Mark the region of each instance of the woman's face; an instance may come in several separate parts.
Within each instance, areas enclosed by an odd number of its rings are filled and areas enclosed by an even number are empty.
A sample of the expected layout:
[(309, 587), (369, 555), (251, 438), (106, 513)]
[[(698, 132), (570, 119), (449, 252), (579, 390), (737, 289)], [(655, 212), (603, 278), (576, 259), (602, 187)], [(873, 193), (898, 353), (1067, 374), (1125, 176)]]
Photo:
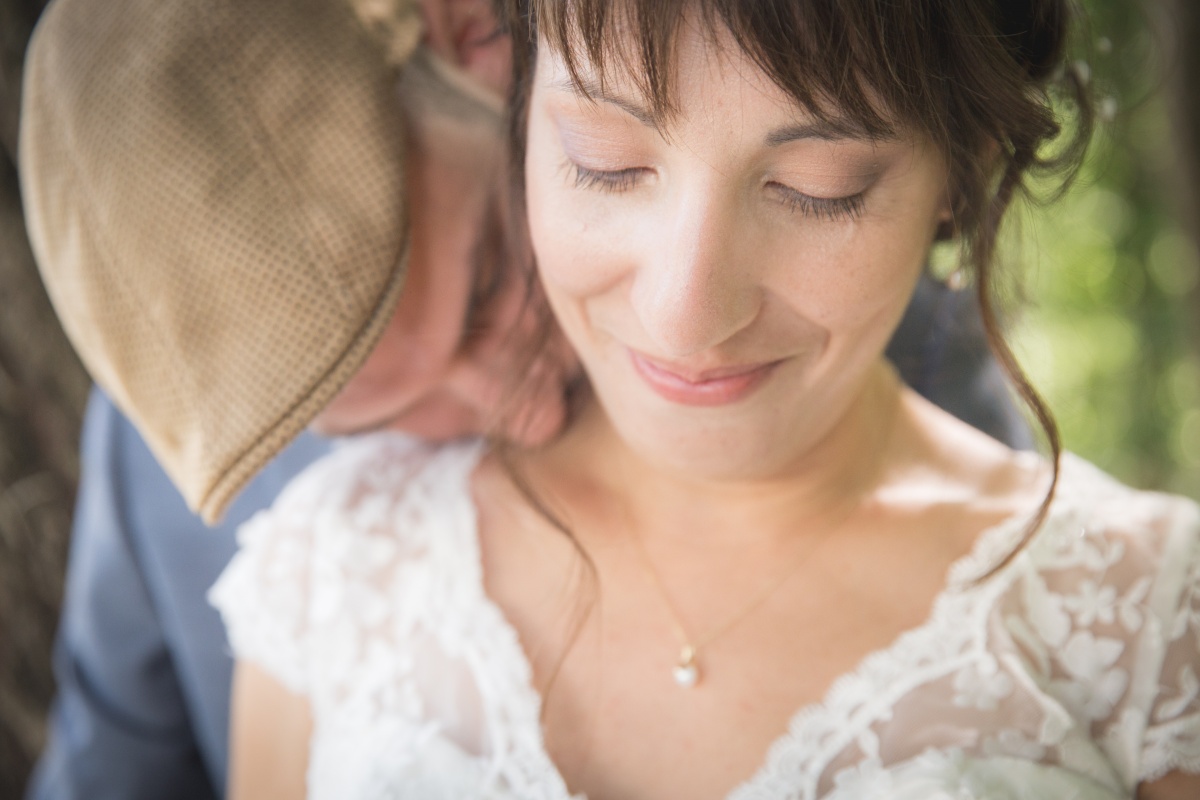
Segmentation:
[(679, 114), (659, 129), (632, 84), (614, 69), (601, 93), (596, 75), (583, 71), (594, 101), (580, 96), (558, 56), (541, 46), (528, 116), (526, 183), (531, 233), (543, 286), (561, 327), (575, 348), (615, 429), (628, 445), (651, 462), (707, 479), (767, 479), (798, 463), (854, 405), (911, 296), (939, 221), (948, 218), (945, 161), (921, 139), (907, 135), (879, 142), (854, 133), (854, 126), (821, 124), (772, 83), (727, 37), (713, 42), (684, 28), (679, 42), (675, 94)]

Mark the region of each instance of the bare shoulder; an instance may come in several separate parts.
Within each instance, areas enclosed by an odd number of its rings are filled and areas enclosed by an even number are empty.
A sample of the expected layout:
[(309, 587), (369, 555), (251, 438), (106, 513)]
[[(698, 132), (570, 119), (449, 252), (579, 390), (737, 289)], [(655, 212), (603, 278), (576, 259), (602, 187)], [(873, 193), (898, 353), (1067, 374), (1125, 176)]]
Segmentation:
[(1137, 800), (1192, 800), (1200, 796), (1200, 774), (1191, 774), (1180, 771), (1176, 771), (1152, 782), (1143, 783), (1138, 787)]
[(1178, 771), (1169, 774), (1158, 780), (1141, 784), (1138, 789), (1137, 800), (1192, 800), (1200, 796), (1200, 775)]
[(238, 661), (233, 686), (230, 753), (229, 794), (230, 799), (271, 797), (283, 800), (306, 798), (306, 778), (312, 723), (308, 700), (289, 690), (263, 670), (248, 662)]
[[(1054, 470), (1049, 459), (1035, 452), (1016, 451), (952, 417), (909, 390), (903, 390), (899, 425), (891, 447), (891, 475), (886, 487), (895, 504), (915, 503), (966, 516), (982, 526), (1024, 514), (1032, 516), (1048, 497)], [(1081, 525), (1095, 535), (1135, 549), (1160, 551), (1172, 540), (1195, 538), (1200, 524), (1200, 511), (1195, 503), (1185, 498), (1135, 489), (1125, 485), (1079, 457), (1066, 453), (1061, 459), (1055, 496), (1063, 501), (1050, 510), (1074, 509)]]
[(1052, 473), (1050, 461), (1036, 453), (1015, 450), (959, 420), (905, 388), (901, 393), (898, 421), (889, 449), (889, 473), (886, 484), (891, 501), (900, 505), (916, 503), (926, 507), (952, 508), (978, 519), (983, 526), (1018, 514), (1034, 512), (1046, 496)]

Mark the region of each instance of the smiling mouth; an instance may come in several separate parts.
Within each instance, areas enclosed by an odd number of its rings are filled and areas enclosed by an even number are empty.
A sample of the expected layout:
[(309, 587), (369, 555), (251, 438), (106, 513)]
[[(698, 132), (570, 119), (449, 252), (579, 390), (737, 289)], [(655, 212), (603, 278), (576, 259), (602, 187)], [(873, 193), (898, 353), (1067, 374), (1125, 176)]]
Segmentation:
[(635, 370), (651, 389), (668, 401), (690, 406), (716, 406), (730, 404), (745, 398), (761, 385), (783, 360), (747, 365), (740, 365), (690, 372), (674, 366), (662, 364), (630, 349), (630, 356)]

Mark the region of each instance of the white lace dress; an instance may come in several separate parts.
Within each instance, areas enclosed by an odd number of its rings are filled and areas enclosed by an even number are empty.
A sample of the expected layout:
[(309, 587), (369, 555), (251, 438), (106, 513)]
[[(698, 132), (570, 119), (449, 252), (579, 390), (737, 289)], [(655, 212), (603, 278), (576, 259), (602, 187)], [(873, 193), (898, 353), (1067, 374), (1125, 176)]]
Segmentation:
[[(874, 800), (1130, 798), (1138, 782), (1178, 769), (1200, 773), (1200, 511), (1189, 501), (1126, 489), (1078, 458), (1066, 457), (1058, 497), (1046, 524), (1018, 559), (982, 582), (971, 583), (1009, 549), (1022, 529), (1018, 519), (982, 534), (973, 552), (954, 566), (928, 620), (839, 679), (820, 703), (799, 709), (754, 776), (732, 793), (731, 800)], [(210, 595), (225, 617), (235, 655), (259, 665), (310, 701), (315, 723), (308, 776), (310, 796), (317, 799), (568, 800), (570, 793), (543, 745), (530, 666), (510, 623), (484, 593), (469, 477), (482, 451), (478, 443), (430, 449), (400, 435), (380, 434), (347, 443), (293, 482), (274, 505), (241, 529), (241, 549)]]

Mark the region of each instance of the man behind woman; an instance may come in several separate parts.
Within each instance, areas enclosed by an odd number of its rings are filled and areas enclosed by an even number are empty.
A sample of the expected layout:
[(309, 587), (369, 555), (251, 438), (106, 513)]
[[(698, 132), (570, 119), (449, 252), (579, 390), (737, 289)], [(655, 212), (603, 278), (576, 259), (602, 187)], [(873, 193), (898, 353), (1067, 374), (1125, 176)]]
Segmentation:
[[(231, 555), (235, 524), (268, 503), (290, 476), (326, 449), (310, 435), (283, 454), (248, 488), (220, 527), (209, 531), (189, 512), (133, 426), (98, 392), (88, 415), (83, 454), (84, 470), (59, 652), (59, 694), (51, 742), (31, 791), (35, 797), (112, 797), (212, 796), (224, 781), (225, 724), (230, 663), (214, 612), (204, 605), (203, 593)], [(322, 416), (326, 429), (360, 428), (390, 416), (402, 429), (434, 438), (484, 427), (513, 350), (514, 271), (487, 197), (501, 171), (482, 164), (500, 154), (499, 132), (479, 89), (507, 76), (506, 43), (482, 2), (423, 5), (426, 56), (402, 89), (409, 130), (384, 128), (410, 144), (412, 228), (389, 221), (387, 235), (417, 238), (399, 308), (352, 390)], [(75, 131), (72, 164), (110, 165), (105, 149), (79, 145), (96, 139), (96, 107), (70, 103), (65, 89), (85, 76), (110, 92), (98, 112), (158, 115), (160, 127), (176, 124), (203, 84), (212, 92), (205, 124), (181, 127), (172, 152), (178, 163), (244, 160), (246, 149), (269, 153), (284, 135), (305, 144), (309, 128), (263, 129), (264, 139), (218, 139), (207, 130), (240, 130), (246, 112), (221, 114), (247, 85), (267, 86), (262, 72), (242, 73), (239, 58), (224, 59), (220, 66), (239, 75), (230, 83), (176, 82), (162, 105), (129, 88), (128, 62), (113, 55), (133, 53), (155, 78), (213, 72), (216, 48), (182, 48), (152, 37), (212, 38), (226, 43), (246, 36), (258, 53), (273, 52), (271, 78), (301, 77), (308, 109), (336, 77), (372, 85), (389, 76), (382, 57), (363, 58), (370, 45), (339, 17), (335, 25), (304, 3), (232, 4), (215, 13), (210, 4), (145, 7), (132, 1), (96, 6), (60, 0), (34, 47), (36, 86), (48, 90), (57, 117), (35, 107), (26, 120), (43, 145)], [(987, 360), (970, 298), (925, 280), (888, 352), (911, 386), (1001, 439), (1023, 442), (1022, 425), (1005, 399), (995, 364)], [(51, 207), (34, 204), (35, 218), (49, 214), (72, 219), (80, 236), (110, 238), (126, 225), (162, 233), (168, 198), (206, 190), (174, 171), (136, 174), (144, 189), (110, 196), (67, 180), (62, 194), (30, 193), (56, 199)], [(88, 354), (130, 365), (154, 342), (136, 341), (117, 351), (109, 330), (92, 326), (87, 335)], [(206, 380), (233, 386), (235, 402), (244, 403), (260, 390), (279, 395), (283, 386), (231, 373), (205, 372)], [(241, 272), (262, 273), (256, 261), (191, 262), (236, 283)], [(269, 332), (240, 341), (238, 349), (274, 353), (293, 344)], [(264, 219), (256, 235), (267, 242), (288, 232), (293, 208)], [(228, 240), (241, 220), (197, 232), (208, 246)], [(126, 250), (122, 267), (130, 276), (142, 269), (163, 273), (164, 262), (139, 261)], [(379, 120), (362, 126), (341, 118), (345, 138), (360, 145)], [(27, 187), (56, 174), (63, 161), (24, 174)], [(270, 158), (238, 173), (247, 186), (261, 180)], [(146, 398), (137, 392), (127, 399), (139, 424), (146, 425)], [(430, 52), (474, 77), (474, 86), (453, 69), (429, 69)], [(98, 225), (87, 204), (99, 202), (118, 228)], [(217, 318), (222, 308), (186, 297), (195, 313)], [(44, 53), (71, 53), (75, 59), (46, 70)], [(66, 32), (82, 30), (86, 47), (64, 49)], [(220, 418), (240, 412), (233, 405), (197, 410)], [(62, 280), (60, 265), (44, 263), (52, 289)], [(349, 168), (339, 176), (348, 191), (363, 189)], [(171, 319), (159, 319), (158, 337), (176, 335)], [(393, 26), (390, 51), (412, 37)], [(371, 179), (400, 186), (401, 175), (388, 172)], [(100, 266), (71, 254), (85, 274)], [(317, 116), (311, 129), (327, 131), (328, 118)], [(128, 140), (108, 135), (108, 146), (128, 146)], [(298, 24), (303, 33), (280, 37)], [(389, 108), (372, 112), (390, 120)], [(196, 28), (193, 9), (206, 23)], [(145, 159), (152, 142), (135, 154)]]

